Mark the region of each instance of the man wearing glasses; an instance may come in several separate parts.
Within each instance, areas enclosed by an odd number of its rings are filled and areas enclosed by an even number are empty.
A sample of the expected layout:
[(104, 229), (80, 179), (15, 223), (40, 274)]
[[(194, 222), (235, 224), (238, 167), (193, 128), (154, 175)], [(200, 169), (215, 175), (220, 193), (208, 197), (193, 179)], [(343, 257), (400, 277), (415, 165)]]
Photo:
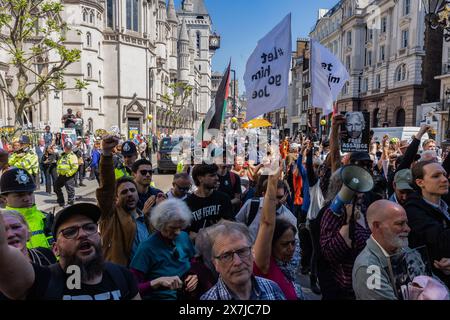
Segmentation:
[[(56, 215), (53, 230), (56, 239), (54, 250), (59, 257), (59, 263), (46, 267), (31, 264), (23, 254), (16, 248), (7, 245), (4, 220), (0, 215), (0, 291), (11, 299), (50, 300), (140, 300), (136, 281), (131, 273), (123, 267), (104, 261), (101, 248), (101, 242), (97, 224), (100, 217), (100, 210), (96, 205), (85, 203), (79, 203), (62, 210)], [(79, 285), (73, 285), (73, 280), (76, 275), (76, 269), (80, 273)]]
[(280, 288), (276, 283), (270, 280), (254, 276), (253, 269), (252, 240), (248, 228), (244, 225), (240, 223), (226, 221), (222, 221), (214, 226), (210, 231), (210, 236), (212, 247), (212, 257), (215, 268), (219, 275), (218, 283), (205, 293), (200, 300), (285, 300), (285, 297)]
[(151, 186), (152, 179), (153, 173), (152, 164), (149, 160), (145, 159), (141, 159), (132, 164), (132, 172), (135, 184), (136, 183), (139, 199), (137, 207), (145, 213), (148, 213), (151, 207), (165, 199), (165, 195), (162, 191)]
[(184, 200), (186, 199), (192, 186), (190, 176), (186, 173), (180, 173), (174, 175), (172, 186), (174, 187), (168, 192), (167, 191), (166, 197), (169, 199), (178, 198), (176, 199)]

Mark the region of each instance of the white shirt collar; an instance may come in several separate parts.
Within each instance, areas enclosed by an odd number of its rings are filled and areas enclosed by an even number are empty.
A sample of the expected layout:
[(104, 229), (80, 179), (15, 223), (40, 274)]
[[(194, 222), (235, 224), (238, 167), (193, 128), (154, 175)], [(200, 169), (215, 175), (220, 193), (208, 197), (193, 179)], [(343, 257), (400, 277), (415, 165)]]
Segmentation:
[(377, 242), (373, 236), (373, 235), (370, 236), (371, 238), (374, 242), (381, 250), (382, 252), (385, 256), (385, 257), (389, 257), (390, 256), (384, 248)]

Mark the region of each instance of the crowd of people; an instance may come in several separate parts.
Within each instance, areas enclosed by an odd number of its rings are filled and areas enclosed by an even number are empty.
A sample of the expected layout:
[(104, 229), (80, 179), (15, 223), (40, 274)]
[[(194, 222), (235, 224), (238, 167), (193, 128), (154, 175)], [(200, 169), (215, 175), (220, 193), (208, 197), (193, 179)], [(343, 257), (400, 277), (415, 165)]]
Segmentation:
[[(153, 182), (153, 163), (133, 141), (121, 141), (117, 136), (109, 135), (94, 142), (87, 161), (77, 153), (87, 141), (64, 142), (62, 153), (55, 151), (55, 138), (44, 135), (38, 146), (43, 153), (39, 161), (19, 154), (33, 154), (25, 136), (18, 141), (13, 153), (2, 151), (0, 155), (1, 174), (0, 191), (4, 209), (0, 210), (0, 299), (118, 300), (135, 299), (172, 300), (307, 300), (299, 275), (308, 275), (310, 289), (325, 300), (432, 299), (447, 299), (450, 282), (450, 216), (448, 210), (450, 157), (436, 151), (436, 141), (421, 139), (431, 127), (424, 125), (410, 141), (398, 141), (386, 135), (379, 144), (372, 140), (369, 152), (340, 153), (340, 128), (346, 117), (335, 115), (329, 137), (320, 140), (315, 132), (286, 138), (261, 162), (249, 160), (248, 154), (235, 156), (234, 165), (215, 163), (184, 164), (173, 177), (172, 188), (165, 193)], [(354, 192), (351, 202), (335, 205), (345, 183), (342, 173), (349, 166), (354, 173), (361, 169), (370, 174), (374, 187), (367, 193)], [(42, 170), (45, 178), (47, 193), (53, 185), (61, 210), (55, 215), (40, 211), (34, 203), (34, 193), (39, 184)], [(84, 167), (90, 167), (92, 176), (99, 184), (96, 194), (97, 205), (75, 202), (74, 184), (83, 185)], [(406, 266), (405, 278), (392, 268), (392, 259), (400, 254), (406, 260), (413, 256), (413, 249), (425, 247), (428, 257), (414, 258), (430, 268)], [(74, 288), (66, 285), (74, 265), (81, 270), (81, 288)], [(66, 204), (61, 188), (67, 188), (69, 198)], [(35, 169), (41, 163), (43, 170)]]

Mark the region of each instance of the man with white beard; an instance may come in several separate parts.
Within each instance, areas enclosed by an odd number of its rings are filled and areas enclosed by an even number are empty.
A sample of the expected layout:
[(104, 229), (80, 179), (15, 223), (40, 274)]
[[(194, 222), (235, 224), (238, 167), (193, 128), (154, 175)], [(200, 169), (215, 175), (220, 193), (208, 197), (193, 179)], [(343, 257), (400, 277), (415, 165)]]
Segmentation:
[(402, 206), (396, 203), (385, 200), (379, 200), (370, 205), (367, 211), (366, 216), (369, 227), (372, 233), (370, 237), (367, 241), (367, 245), (358, 256), (353, 267), (352, 278), (352, 284), (357, 300), (398, 300), (392, 285), (387, 271), (389, 256), (408, 248), (408, 235), (410, 230), (406, 213)]

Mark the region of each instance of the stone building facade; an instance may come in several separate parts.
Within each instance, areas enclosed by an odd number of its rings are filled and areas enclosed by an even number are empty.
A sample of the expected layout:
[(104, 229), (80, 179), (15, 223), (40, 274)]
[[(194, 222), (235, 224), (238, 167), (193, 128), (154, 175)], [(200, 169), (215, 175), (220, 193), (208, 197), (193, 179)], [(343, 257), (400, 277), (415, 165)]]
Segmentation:
[[(67, 35), (66, 45), (70, 48), (77, 48), (81, 50), (81, 60), (69, 66), (64, 75), (69, 88), (74, 86), (74, 78), (80, 78), (90, 83), (86, 90), (69, 90), (61, 92), (50, 92), (46, 101), (29, 111), (25, 118), (34, 128), (41, 128), (48, 123), (55, 132), (61, 127), (61, 117), (69, 107), (75, 112), (81, 110), (85, 123), (85, 130), (107, 129), (114, 125), (118, 126), (123, 134), (128, 136), (132, 132), (146, 133), (169, 132), (172, 128), (173, 118), (161, 96), (172, 93), (168, 85), (177, 82), (185, 82), (193, 87), (192, 95), (181, 113), (184, 120), (180, 128), (189, 131), (195, 128), (195, 123), (200, 121), (210, 107), (211, 99), (211, 59), (219, 45), (212, 42), (212, 21), (203, 0), (183, 0), (180, 8), (176, 10), (173, 0), (112, 0), (64, 0), (63, 18), (71, 29)], [(14, 125), (15, 119), (7, 100), (0, 96), (0, 117), (4, 125)], [(8, 63), (0, 56), (0, 76), (8, 77)], [(150, 122), (148, 115), (153, 115)]]

